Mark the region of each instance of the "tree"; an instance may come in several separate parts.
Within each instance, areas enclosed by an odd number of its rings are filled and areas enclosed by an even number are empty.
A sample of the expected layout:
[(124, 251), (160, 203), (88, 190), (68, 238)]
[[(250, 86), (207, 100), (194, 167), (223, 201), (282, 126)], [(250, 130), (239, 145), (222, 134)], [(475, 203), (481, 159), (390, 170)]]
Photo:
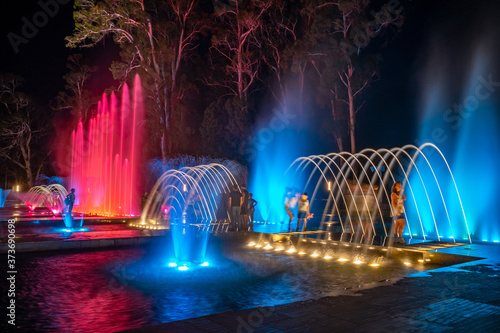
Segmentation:
[(56, 99), (57, 106), (56, 107), (57, 110), (70, 110), (72, 114), (76, 115), (77, 119), (81, 119), (85, 122), (89, 117), (90, 106), (93, 102), (93, 99), (87, 85), (89, 80), (92, 75), (98, 68), (97, 66), (93, 66), (83, 63), (81, 54), (74, 54), (69, 56), (67, 65), (68, 73), (62, 77), (66, 82), (65, 87), (67, 91), (60, 92)]
[(385, 3), (375, 12), (372, 0), (340, 0), (332, 2), (327, 2), (317, 8), (323, 8), (331, 6), (335, 6), (339, 13), (335, 22), (335, 29), (339, 39), (338, 45), (343, 56), (337, 73), (344, 89), (344, 96), (336, 95), (338, 99), (347, 105), (349, 112), (349, 131), (352, 154), (356, 152), (356, 116), (362, 106), (357, 104), (356, 98), (365, 90), (378, 74), (377, 61), (372, 60), (379, 58), (376, 56), (371, 58), (366, 56), (365, 50), (373, 38), (377, 37), (385, 28), (390, 27), (400, 28), (404, 21), (399, 1), (389, 1)]
[(149, 102), (148, 113), (151, 126), (159, 126), (159, 130), (151, 133), (159, 133), (158, 141), (160, 141), (161, 151), (163, 158), (172, 151), (173, 145), (171, 134), (172, 115), (181, 101), (186, 87), (180, 75), (184, 60), (188, 60), (191, 51), (197, 47), (194, 42), (205, 26), (203, 18), (198, 9), (199, 1), (193, 0), (164, 0), (149, 2), (142, 0), (129, 1), (109, 0), (76, 0), (74, 17), (75, 21), (75, 30), (72, 36), (67, 37), (68, 47), (92, 47), (110, 37), (121, 47), (121, 61), (113, 63), (111, 69), (115, 78), (121, 82), (131, 81), (137, 72), (141, 76), (145, 93)]
[[(0, 112), (1, 116), (0, 125), (0, 158), (16, 167), (21, 169), (25, 175), (28, 186), (32, 187), (35, 180), (41, 172), (46, 154), (44, 154), (41, 144), (41, 140), (46, 132), (47, 127), (44, 121), (45, 118), (35, 106), (30, 98), (18, 90), (23, 84), (23, 79), (12, 76), (0, 77)], [(34, 171), (34, 165), (37, 165), (36, 171)]]

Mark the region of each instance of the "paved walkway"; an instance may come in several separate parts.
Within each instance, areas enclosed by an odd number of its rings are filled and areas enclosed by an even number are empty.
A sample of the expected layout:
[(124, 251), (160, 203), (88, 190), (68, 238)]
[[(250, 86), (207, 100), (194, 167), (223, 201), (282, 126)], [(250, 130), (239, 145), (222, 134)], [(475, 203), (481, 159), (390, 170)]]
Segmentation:
[(249, 309), (235, 312), (228, 312), (132, 330), (126, 332), (469, 332), (498, 332), (500, 328), (500, 264), (483, 261), (433, 271), (402, 279), (394, 284), (356, 292), (351, 296), (344, 295), (271, 307)]

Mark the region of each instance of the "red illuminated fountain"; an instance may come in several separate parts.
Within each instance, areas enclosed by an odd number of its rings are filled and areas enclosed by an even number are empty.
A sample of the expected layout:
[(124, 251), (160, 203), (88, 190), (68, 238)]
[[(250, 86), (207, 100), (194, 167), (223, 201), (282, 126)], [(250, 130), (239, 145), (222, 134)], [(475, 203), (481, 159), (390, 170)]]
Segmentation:
[(74, 211), (101, 215), (132, 216), (139, 214), (139, 171), (142, 160), (141, 146), (142, 142), (142, 131), (139, 127), (142, 122), (144, 115), (140, 77), (136, 75), (131, 96), (127, 84), (122, 87), (120, 104), (114, 92), (108, 97), (105, 93), (98, 105), (97, 113), (86, 125), (80, 121), (71, 136), (71, 187), (76, 189), (76, 198)]

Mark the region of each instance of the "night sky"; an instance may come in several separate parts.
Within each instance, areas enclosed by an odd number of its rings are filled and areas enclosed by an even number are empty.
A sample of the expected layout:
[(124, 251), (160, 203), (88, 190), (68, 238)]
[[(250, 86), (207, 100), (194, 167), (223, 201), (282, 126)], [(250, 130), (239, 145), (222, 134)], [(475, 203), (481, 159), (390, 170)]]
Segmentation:
[[(387, 147), (413, 143), (418, 136), (418, 124), (422, 114), (422, 73), (425, 71), (435, 45), (440, 45), (445, 51), (448, 57), (443, 66), (452, 66), (450, 71), (456, 73), (456, 78), (450, 78), (451, 91), (460, 90), (464, 79), (470, 65), (470, 57), (474, 50), (476, 40), (487, 35), (495, 36), (499, 29), (497, 19), (500, 15), (500, 4), (493, 0), (471, 1), (437, 1), (425, 0), (406, 3), (405, 7), (406, 21), (401, 32), (382, 50), (383, 62), (379, 80), (371, 85), (364, 95), (366, 102), (358, 117), (358, 147)], [(55, 14), (27, 43), (19, 45), (19, 51), (15, 53), (8, 37), (9, 33), (21, 34), (24, 16), (30, 21), (42, 9), (36, 1), (8, 1), (1, 13), (1, 51), (0, 73), (14, 73), (26, 78), (25, 90), (48, 104), (64, 86), (62, 77), (65, 73), (66, 59), (71, 52), (80, 52), (101, 69), (91, 85), (95, 93), (100, 93), (115, 84), (108, 70), (111, 61), (117, 56), (118, 48), (111, 42), (93, 49), (71, 50), (65, 47), (64, 37), (71, 34), (73, 26), (72, 13), (72, 2), (62, 5)], [(498, 50), (498, 41), (492, 38), (491, 50)]]

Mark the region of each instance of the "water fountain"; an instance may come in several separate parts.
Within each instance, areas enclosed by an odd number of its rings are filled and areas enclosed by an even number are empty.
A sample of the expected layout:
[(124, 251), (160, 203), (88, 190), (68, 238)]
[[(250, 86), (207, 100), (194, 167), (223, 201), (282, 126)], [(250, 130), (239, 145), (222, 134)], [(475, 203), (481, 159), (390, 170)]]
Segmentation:
[[(401, 181), (407, 198), (406, 205), (407, 234), (409, 238), (429, 239), (454, 242), (470, 242), (479, 240), (475, 229), (470, 229), (468, 218), (459, 189), (450, 165), (438, 147), (428, 142), (419, 147), (408, 145), (401, 148), (383, 149), (365, 149), (357, 154), (343, 153), (332, 153), (325, 155), (312, 155), (294, 160), (281, 178), (281, 188), (296, 188), (308, 192), (312, 210), (320, 214), (319, 229), (332, 230), (331, 225), (336, 226), (336, 231), (343, 233), (346, 237), (341, 240), (370, 242), (376, 236), (391, 237), (391, 218), (393, 214), (390, 202), (391, 188), (395, 181)], [(278, 197), (267, 212), (261, 212), (264, 217), (277, 216), (284, 206)], [(452, 219), (451, 206), (455, 213)]]
[(10, 190), (4, 190), (0, 188), (0, 208), (3, 208), (5, 204), (6, 199), (9, 194), (12, 191)]
[(30, 211), (34, 211), (38, 207), (44, 206), (48, 208), (54, 215), (57, 215), (64, 212), (64, 200), (68, 193), (66, 189), (62, 185), (56, 184), (49, 185), (42, 185), (33, 187), (24, 195), (22, 199)]
[(142, 131), (141, 126), (144, 115), (140, 77), (136, 75), (131, 97), (126, 83), (121, 90), (121, 103), (113, 92), (109, 97), (104, 93), (102, 99), (98, 104), (97, 113), (86, 125), (80, 120), (76, 128), (71, 135), (70, 186), (76, 189), (75, 211), (94, 214), (105, 215), (133, 216), (138, 214), (139, 208), (140, 183), (139, 178), (142, 159)]
[(153, 187), (150, 193), (142, 213), (139, 227), (154, 229), (170, 229), (172, 237), (175, 260), (170, 263), (171, 267), (178, 267), (178, 269), (187, 269), (187, 262), (205, 265), (205, 256), (209, 234), (213, 231), (222, 231), (228, 227), (227, 218), (226, 197), (234, 185), (238, 185), (238, 178), (241, 183), (243, 167), (235, 162), (227, 161), (223, 164), (213, 163), (191, 167), (183, 167), (179, 169), (171, 169), (162, 174)]

